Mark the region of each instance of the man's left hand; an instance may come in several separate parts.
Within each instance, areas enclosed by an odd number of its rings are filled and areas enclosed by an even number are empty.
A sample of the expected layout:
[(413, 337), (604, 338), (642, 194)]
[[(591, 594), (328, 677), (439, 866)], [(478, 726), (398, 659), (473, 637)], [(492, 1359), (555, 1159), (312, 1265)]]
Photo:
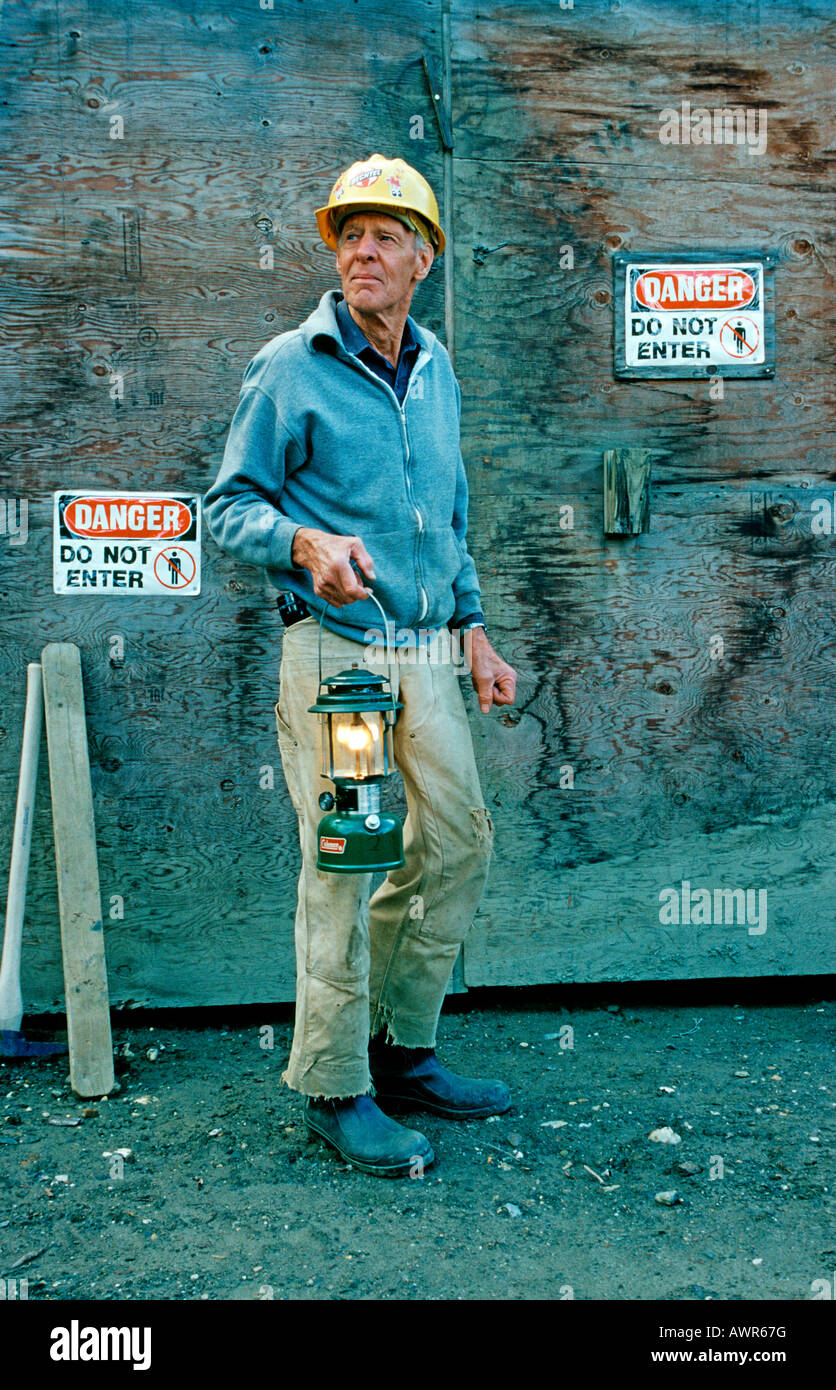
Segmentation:
[(493, 705), (507, 705), (514, 702), (516, 692), (517, 672), (496, 653), (487, 637), (485, 629), (477, 627), (467, 630), (463, 635), (465, 655), (469, 660), (472, 684), (478, 695), (480, 707), (483, 713), (488, 713)]

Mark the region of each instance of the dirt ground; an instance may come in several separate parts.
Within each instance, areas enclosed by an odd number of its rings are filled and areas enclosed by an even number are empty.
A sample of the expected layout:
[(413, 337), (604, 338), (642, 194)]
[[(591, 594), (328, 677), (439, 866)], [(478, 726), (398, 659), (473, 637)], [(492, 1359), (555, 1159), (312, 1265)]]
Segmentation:
[[(494, 1120), (456, 1123), (414, 1112), (399, 1118), (428, 1134), (438, 1159), (422, 1178), (380, 1179), (351, 1169), (330, 1149), (305, 1137), (298, 1097), (281, 1084), (293, 1015), (287, 1008), (212, 1013), (213, 1027), (122, 1015), (114, 1028), (120, 1089), (104, 1101), (79, 1101), (69, 1089), (66, 1058), (0, 1064), (0, 1275), (27, 1281), (28, 1299), (536, 1299), (807, 1300), (836, 1276), (833, 1212), (834, 1092), (832, 1076), (834, 1005), (815, 996), (827, 981), (811, 981), (807, 996), (778, 1004), (752, 982), (729, 1000), (667, 1002), (674, 986), (635, 1001), (524, 991), (448, 997), (439, 1035), (439, 1057), (464, 1074), (502, 1077), (514, 1086), (515, 1109)], [(681, 1137), (678, 1143), (649, 1139), (660, 1128)]]

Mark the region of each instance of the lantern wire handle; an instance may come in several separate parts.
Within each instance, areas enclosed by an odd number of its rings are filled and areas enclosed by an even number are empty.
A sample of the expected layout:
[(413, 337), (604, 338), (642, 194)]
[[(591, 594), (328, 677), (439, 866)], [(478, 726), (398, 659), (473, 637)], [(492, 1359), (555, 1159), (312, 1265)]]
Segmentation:
[[(386, 643), (386, 654), (389, 673), (390, 696), (392, 701), (393, 715), (396, 711), (389, 634), (389, 625), (384, 610), (371, 589), (369, 589), (369, 596), (379, 609), (383, 620)], [(319, 683), (320, 690), (323, 684), (321, 651), (322, 647), (322, 629), (324, 613), (331, 606), (327, 601), (320, 615), (319, 624), (318, 657)], [(367, 581), (365, 587), (369, 587)]]

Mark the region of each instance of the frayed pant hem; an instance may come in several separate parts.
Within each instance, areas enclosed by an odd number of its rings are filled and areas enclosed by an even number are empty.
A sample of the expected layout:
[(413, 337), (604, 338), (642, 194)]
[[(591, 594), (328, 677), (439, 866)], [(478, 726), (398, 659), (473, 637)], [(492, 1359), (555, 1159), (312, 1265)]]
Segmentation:
[(376, 1093), (371, 1080), (362, 1090), (337, 1087), (331, 1087), (321, 1088), (326, 1083), (321, 1083), (320, 1087), (306, 1078), (297, 1082), (290, 1078), (288, 1071), (281, 1073), (281, 1081), (291, 1089), (306, 1097), (314, 1099), (330, 1099), (339, 1100), (356, 1098), (362, 1095), (369, 1095), (373, 1097)]
[(385, 1028), (385, 1040), (393, 1045), (409, 1048), (436, 1048), (436, 1028), (413, 1022), (404, 1024), (393, 1017), (393, 1011), (390, 1006), (380, 1005), (370, 1032), (373, 1037)]

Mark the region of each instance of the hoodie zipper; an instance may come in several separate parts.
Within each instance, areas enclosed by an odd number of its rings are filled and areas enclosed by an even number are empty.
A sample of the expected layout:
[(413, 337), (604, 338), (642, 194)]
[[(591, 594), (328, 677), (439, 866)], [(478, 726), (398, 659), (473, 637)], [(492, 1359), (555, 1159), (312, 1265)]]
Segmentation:
[(418, 524), (418, 535), (416, 543), (415, 562), (416, 576), (421, 602), (421, 609), (415, 621), (419, 622), (425, 617), (428, 610), (428, 597), (422, 581), (423, 577), (420, 562), (420, 557), (424, 533), (424, 519), (413, 493), (409, 467), (411, 456), (405, 412), (405, 405), (409, 395), (409, 383), (403, 404), (398, 402), (402, 428), (405, 452), (405, 474), (407, 490), (407, 494), (414, 509)]
[[(352, 354), (347, 354), (349, 360), (386, 391), (393, 400), (398, 411), (401, 424), (405, 457), (404, 462), (405, 487), (408, 501), (414, 511), (418, 525), (418, 533), (415, 549), (415, 577), (421, 604), (415, 623), (420, 623), (428, 611), (428, 597), (423, 582), (423, 576), (420, 564), (420, 557), (425, 527), (423, 515), (416, 501), (412, 487), (409, 466), (411, 456), (405, 412), (405, 407), (413, 381), (428, 359), (429, 354), (423, 363), (418, 359), (411, 371), (403, 404), (400, 403), (392, 387), (375, 374), (361, 361)], [(422, 353), (428, 351), (422, 347)]]

